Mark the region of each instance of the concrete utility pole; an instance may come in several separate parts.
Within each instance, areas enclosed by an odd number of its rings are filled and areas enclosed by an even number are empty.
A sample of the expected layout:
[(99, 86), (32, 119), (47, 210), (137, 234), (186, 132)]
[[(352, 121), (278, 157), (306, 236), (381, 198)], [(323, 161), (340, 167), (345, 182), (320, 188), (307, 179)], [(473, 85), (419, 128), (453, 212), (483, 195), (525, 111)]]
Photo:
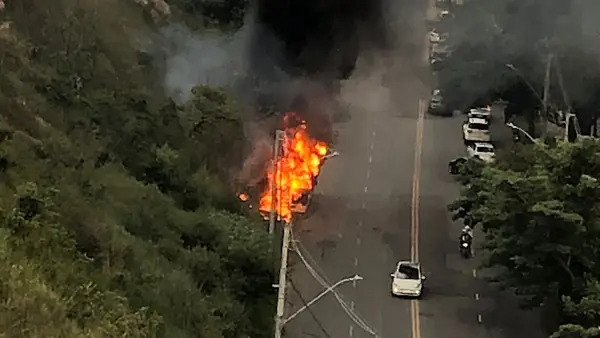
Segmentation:
[(553, 56), (552, 54), (548, 54), (547, 59), (546, 65), (546, 69), (544, 83), (544, 89), (542, 105), (542, 120), (543, 126), (542, 124), (541, 138), (544, 139), (547, 133), (547, 129), (549, 110), (549, 96), (550, 82), (551, 68)]
[(282, 330), (284, 322), (283, 318), (285, 307), (285, 296), (287, 280), (287, 272), (288, 256), (290, 240), (290, 233), (292, 224), (290, 221), (290, 224), (284, 223), (284, 228), (282, 248), (281, 255), (281, 262), (279, 274), (279, 283), (273, 286), (278, 288), (278, 293), (277, 306), (275, 320), (275, 338), (282, 338)]
[(275, 140), (274, 144), (273, 153), (273, 164), (275, 172), (273, 173), (274, 177), (271, 183), (271, 206), (269, 222), (269, 234), (273, 234), (276, 220), (277, 216), (276, 203), (281, 203), (277, 194), (278, 191), (275, 177), (280, 174), (279, 161), (279, 151), (282, 143), (285, 137), (285, 132), (281, 130), (276, 130)]

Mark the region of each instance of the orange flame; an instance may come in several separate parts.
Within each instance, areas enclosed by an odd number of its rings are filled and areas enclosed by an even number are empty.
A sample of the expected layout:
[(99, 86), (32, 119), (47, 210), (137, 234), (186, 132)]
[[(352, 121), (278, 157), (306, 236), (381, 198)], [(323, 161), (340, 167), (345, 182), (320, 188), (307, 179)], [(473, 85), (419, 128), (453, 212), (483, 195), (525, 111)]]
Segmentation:
[(314, 178), (319, 174), (323, 160), (329, 150), (326, 144), (311, 137), (307, 131), (306, 121), (302, 121), (296, 126), (290, 126), (291, 119), (297, 116), (293, 113), (287, 113), (284, 117), (284, 124), (285, 138), (282, 143), (283, 152), (281, 157), (269, 167), (267, 174), (269, 184), (260, 196), (259, 210), (263, 212), (270, 212), (273, 205), (277, 214), (280, 218), (289, 223), (292, 216), (292, 205), (306, 193), (310, 192), (314, 187)]

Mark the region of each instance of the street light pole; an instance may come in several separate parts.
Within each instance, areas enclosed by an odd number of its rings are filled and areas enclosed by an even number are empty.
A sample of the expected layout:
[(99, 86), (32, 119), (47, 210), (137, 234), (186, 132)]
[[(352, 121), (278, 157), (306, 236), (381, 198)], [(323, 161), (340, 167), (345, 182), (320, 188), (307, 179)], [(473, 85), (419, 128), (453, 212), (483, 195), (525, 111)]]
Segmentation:
[(546, 69), (544, 83), (544, 89), (542, 105), (543, 105), (543, 111), (542, 120), (543, 124), (542, 129), (542, 139), (544, 139), (547, 133), (547, 129), (549, 110), (548, 102), (549, 98), (550, 76), (553, 54), (548, 54), (546, 65)]
[(523, 129), (517, 126), (512, 123), (508, 123), (505, 125), (512, 129), (517, 130), (521, 132), (527, 136), (532, 142), (537, 144), (539, 142)]
[(364, 278), (358, 275), (353, 275), (355, 276), (343, 279), (339, 281), (327, 288), (322, 292), (295, 312), (295, 313), (291, 315), (281, 323), (281, 326), (285, 325), (288, 322), (294, 318), (313, 304), (321, 298), (328, 293), (332, 291), (337, 287), (344, 283), (351, 282), (359, 281)]
[(531, 90), (538, 100), (544, 104), (544, 100), (543, 99), (537, 91), (525, 77), (513, 64), (505, 64), (506, 67), (510, 69), (518, 75), (529, 88)]

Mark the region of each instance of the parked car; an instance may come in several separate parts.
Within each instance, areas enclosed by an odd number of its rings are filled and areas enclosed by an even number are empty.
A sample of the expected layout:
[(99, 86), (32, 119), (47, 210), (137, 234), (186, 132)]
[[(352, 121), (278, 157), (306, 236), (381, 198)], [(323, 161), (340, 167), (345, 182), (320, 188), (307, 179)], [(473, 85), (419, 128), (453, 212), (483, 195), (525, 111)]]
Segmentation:
[(463, 131), (463, 138), (465, 142), (490, 142), (491, 138), (489, 128), (489, 123), (486, 119), (478, 118), (469, 118), (463, 125), (462, 129)]
[(478, 108), (470, 109), (468, 113), (468, 117), (471, 118), (480, 118), (485, 119), (490, 122), (491, 116), (491, 109), (486, 107), (482, 107), (484, 108)]
[(473, 158), (477, 158), (487, 163), (491, 163), (495, 162), (495, 150), (494, 146), (490, 143), (484, 142), (477, 142), (467, 147), (467, 151), (468, 157)]
[(432, 96), (429, 102), (428, 109), (428, 113), (435, 115), (448, 116), (452, 116), (453, 112), (449, 109), (445, 103), (442, 95), (440, 89), (436, 89), (432, 92)]
[(434, 30), (430, 30), (428, 34), (429, 40), (430, 43), (434, 44), (439, 42), (441, 38), (439, 33), (438, 33)]
[(449, 162), (448, 167), (449, 172), (451, 175), (455, 175), (459, 174), (462, 167), (467, 161), (467, 158), (463, 157), (459, 157)]
[(429, 31), (428, 35), (429, 39), (429, 42), (432, 44), (444, 43), (447, 39), (449, 35), (448, 33), (439, 33), (434, 29), (430, 31)]

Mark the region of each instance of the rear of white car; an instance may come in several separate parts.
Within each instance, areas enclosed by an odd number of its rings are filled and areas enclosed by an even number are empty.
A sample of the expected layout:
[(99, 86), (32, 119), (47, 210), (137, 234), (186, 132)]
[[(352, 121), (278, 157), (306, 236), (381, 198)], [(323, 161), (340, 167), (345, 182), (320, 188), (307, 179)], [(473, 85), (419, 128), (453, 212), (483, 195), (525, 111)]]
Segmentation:
[(478, 118), (469, 118), (463, 126), (463, 139), (467, 142), (490, 142), (491, 138), (489, 128), (489, 123), (486, 119)]
[(391, 274), (392, 280), (392, 288), (391, 292), (393, 296), (406, 297), (420, 297), (422, 293), (425, 277), (422, 273), (419, 264), (413, 262), (403, 261), (398, 263), (395, 272)]
[(481, 118), (490, 121), (491, 115), (491, 110), (490, 110), (486, 108), (478, 108), (474, 109), (470, 109), (468, 115), (469, 118)]
[(490, 143), (480, 143), (478, 142), (467, 148), (467, 150), (469, 157), (474, 157), (478, 158), (487, 163), (493, 163), (495, 160), (495, 151), (494, 146)]

